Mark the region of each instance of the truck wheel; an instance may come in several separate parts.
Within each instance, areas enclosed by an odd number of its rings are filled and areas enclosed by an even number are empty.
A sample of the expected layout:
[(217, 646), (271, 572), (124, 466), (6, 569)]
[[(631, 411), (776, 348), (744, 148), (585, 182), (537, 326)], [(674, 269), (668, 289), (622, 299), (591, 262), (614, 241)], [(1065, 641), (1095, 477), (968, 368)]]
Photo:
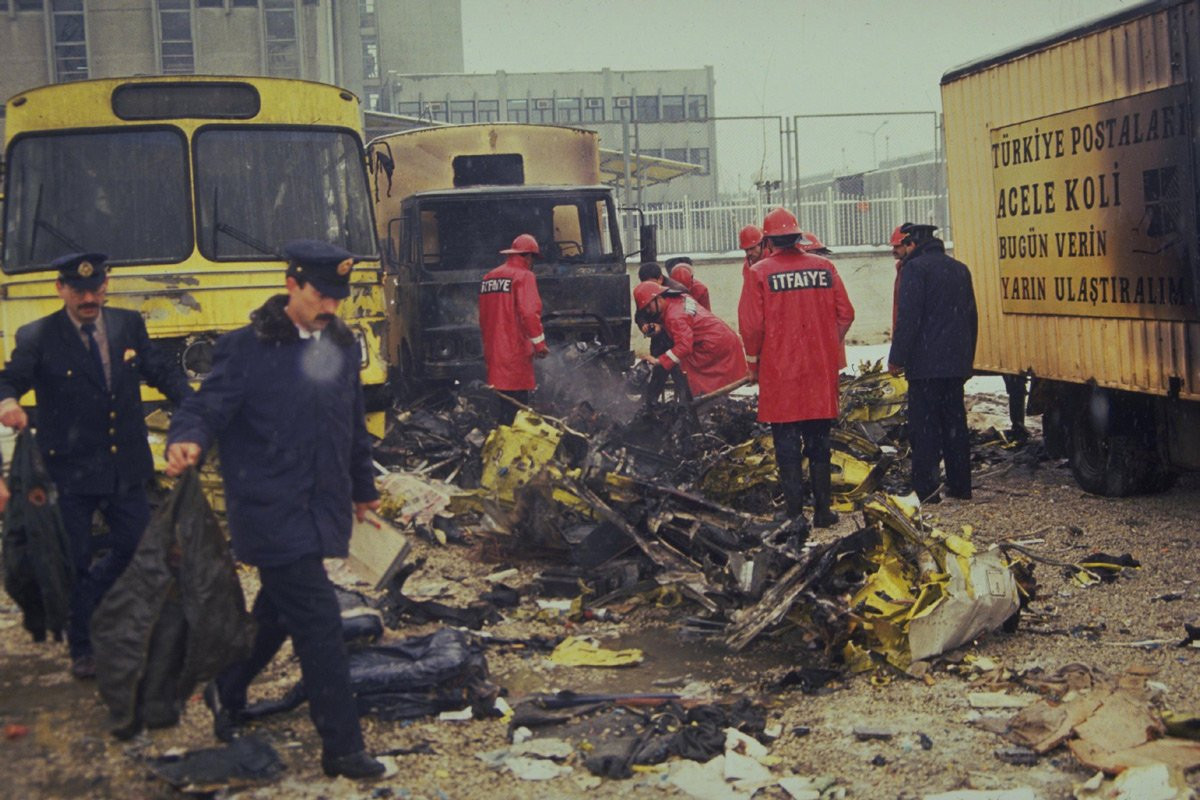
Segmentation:
[(1145, 448), (1135, 436), (1109, 434), (1099, 428), (1090, 411), (1089, 403), (1081, 403), (1071, 428), (1070, 468), (1078, 483), (1085, 491), (1103, 496), (1118, 497), (1128, 496), (1143, 490), (1148, 465)]

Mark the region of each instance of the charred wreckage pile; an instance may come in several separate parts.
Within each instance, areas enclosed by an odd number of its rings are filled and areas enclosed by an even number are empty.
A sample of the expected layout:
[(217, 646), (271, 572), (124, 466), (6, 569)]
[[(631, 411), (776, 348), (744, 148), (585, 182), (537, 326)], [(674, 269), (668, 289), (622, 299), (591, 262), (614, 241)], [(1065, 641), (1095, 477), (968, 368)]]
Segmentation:
[[(497, 404), (511, 402), (482, 386), (467, 386), (440, 408), (419, 403), (401, 411), (378, 449), (386, 514), (435, 542), (483, 541), (483, 552), (497, 560), (536, 559), (545, 564), (533, 588), (540, 596), (574, 598), (577, 612), (608, 606), (665, 585), (695, 603), (696, 613), (683, 623), (692, 633), (722, 638), (732, 650), (742, 650), (762, 633), (787, 628), (827, 663), (862, 671), (888, 665), (902, 669), (1014, 620), (1033, 586), (1029, 561), (994, 550), (978, 553), (967, 532), (948, 533), (925, 527), (899, 467), (907, 453), (903, 412), (906, 383), (875, 364), (862, 364), (857, 376), (842, 379), (842, 416), (834, 430), (833, 481), (837, 508), (862, 512), (862, 526), (831, 543), (812, 543), (806, 522), (782, 515), (770, 431), (755, 421), (755, 398), (731, 393), (684, 402), (639, 405), (634, 396), (646, 374), (634, 368), (618, 391), (592, 391), (587, 400), (539, 397), (537, 410), (521, 406), (510, 425), (494, 425)], [(398, 612), (414, 607), (403, 599), (403, 575), (392, 582), (385, 605)]]

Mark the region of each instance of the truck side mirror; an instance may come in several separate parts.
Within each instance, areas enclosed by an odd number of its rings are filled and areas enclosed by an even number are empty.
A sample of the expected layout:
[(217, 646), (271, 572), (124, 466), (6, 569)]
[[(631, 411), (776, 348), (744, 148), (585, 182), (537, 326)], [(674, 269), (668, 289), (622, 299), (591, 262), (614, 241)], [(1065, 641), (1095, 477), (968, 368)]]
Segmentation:
[(657, 226), (653, 224), (644, 224), (639, 227), (639, 243), (640, 253), (639, 260), (643, 263), (653, 262), (657, 261)]

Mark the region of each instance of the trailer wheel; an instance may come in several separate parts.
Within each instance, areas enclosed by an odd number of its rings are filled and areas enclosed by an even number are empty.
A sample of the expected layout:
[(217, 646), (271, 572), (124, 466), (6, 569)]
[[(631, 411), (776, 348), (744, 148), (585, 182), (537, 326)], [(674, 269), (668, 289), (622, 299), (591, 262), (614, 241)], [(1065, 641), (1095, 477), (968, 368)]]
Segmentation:
[(1080, 486), (1087, 492), (1104, 496), (1119, 497), (1128, 496), (1144, 490), (1148, 464), (1145, 448), (1136, 436), (1110, 434), (1094, 419), (1089, 402), (1080, 403), (1070, 430), (1071, 448), (1069, 459), (1072, 472)]

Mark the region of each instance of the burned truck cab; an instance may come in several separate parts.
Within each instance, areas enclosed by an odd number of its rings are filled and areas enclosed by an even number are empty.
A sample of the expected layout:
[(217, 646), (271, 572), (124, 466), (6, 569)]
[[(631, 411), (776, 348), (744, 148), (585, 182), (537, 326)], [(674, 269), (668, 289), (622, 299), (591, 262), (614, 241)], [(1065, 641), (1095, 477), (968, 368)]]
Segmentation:
[(413, 303), (400, 327), (409, 329), (408, 344), (417, 360), (418, 375), (432, 379), (467, 379), (483, 376), (481, 339), (478, 321), (478, 293), (481, 276), (505, 260), (499, 253), (521, 232), (535, 236), (543, 254), (533, 265), (544, 307), (544, 326), (550, 347), (579, 343), (609, 347), (613, 351), (629, 352), (629, 290), (610, 193), (606, 186), (565, 188), (528, 186), (477, 188), (419, 193), (405, 201), (402, 208), (403, 239), (409, 244), (397, 263), (396, 278)]
[(499, 123), (421, 128), (373, 139), (369, 151), (388, 310), (387, 346), (394, 390), (402, 396), (430, 382), (479, 379), (485, 374), (478, 318), (478, 295), (481, 276), (505, 260), (500, 253), (520, 234), (531, 234), (538, 242), (542, 256), (533, 264), (543, 305), (543, 323), (550, 349), (572, 347), (627, 367), (630, 356), (630, 291), (611, 188), (600, 183), (598, 143), (594, 132), (564, 127)]

